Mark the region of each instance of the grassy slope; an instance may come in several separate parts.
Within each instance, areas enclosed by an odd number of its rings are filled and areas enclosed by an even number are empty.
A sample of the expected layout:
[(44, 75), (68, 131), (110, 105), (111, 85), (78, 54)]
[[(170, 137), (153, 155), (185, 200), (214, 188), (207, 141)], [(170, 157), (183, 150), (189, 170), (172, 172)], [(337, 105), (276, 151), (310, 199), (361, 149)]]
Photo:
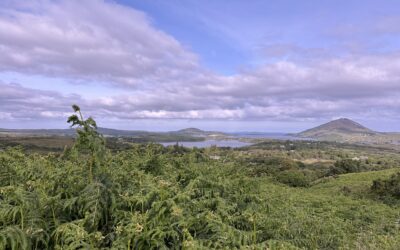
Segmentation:
[[(386, 178), (400, 169), (390, 169), (382, 171), (350, 174), (343, 175), (338, 178), (319, 184), (307, 189), (293, 188), (273, 183), (269, 178), (262, 178), (258, 179), (261, 191), (270, 204), (268, 215), (271, 221), (271, 231), (274, 231), (274, 239), (282, 238), (283, 241), (290, 242), (294, 245), (314, 249), (322, 247), (327, 248), (360, 249), (399, 249), (400, 243), (399, 224), (400, 208), (386, 205), (369, 197), (363, 196), (362, 192), (366, 193), (373, 180), (377, 178)], [(345, 185), (353, 191), (346, 195), (342, 190)]]

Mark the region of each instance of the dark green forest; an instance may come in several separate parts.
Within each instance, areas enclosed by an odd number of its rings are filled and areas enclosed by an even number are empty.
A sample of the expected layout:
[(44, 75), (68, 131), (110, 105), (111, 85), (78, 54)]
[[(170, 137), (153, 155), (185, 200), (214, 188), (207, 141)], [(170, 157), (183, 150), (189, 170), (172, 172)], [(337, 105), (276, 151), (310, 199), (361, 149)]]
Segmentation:
[[(91, 118), (85, 119), (78, 106), (73, 105), (75, 113), (67, 121), (77, 132), (76, 139), (60, 152), (28, 152), (22, 147), (7, 147), (0, 152), (0, 249), (204, 249), (400, 249), (400, 201), (399, 158), (397, 152), (359, 146), (297, 142), (264, 142), (251, 147), (238, 149), (222, 148), (190, 149), (175, 145), (166, 147), (159, 144), (132, 144), (128, 147), (107, 147), (106, 139), (97, 132), (97, 123)], [(369, 156), (360, 160), (353, 157), (360, 154)]]

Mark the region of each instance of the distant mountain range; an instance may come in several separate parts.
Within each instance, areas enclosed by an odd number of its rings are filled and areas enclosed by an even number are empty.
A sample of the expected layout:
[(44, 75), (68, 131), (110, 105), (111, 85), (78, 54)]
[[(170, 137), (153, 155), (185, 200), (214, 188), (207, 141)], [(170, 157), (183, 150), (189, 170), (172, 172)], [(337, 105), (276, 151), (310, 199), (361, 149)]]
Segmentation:
[[(200, 138), (217, 137), (225, 137), (226, 133), (210, 131), (205, 131), (195, 128), (188, 128), (176, 131), (162, 132), (155, 132), (132, 130), (121, 130), (105, 128), (99, 127), (97, 131), (105, 136), (116, 137), (148, 138), (160, 138), (162, 142), (162, 140), (168, 137), (168, 141), (170, 140), (174, 141), (175, 138), (180, 140), (185, 139), (189, 141), (194, 140), (199, 140)], [(15, 136), (75, 136), (75, 129), (69, 128), (71, 129), (0, 129), (0, 135)]]
[[(323, 141), (330, 141), (354, 143), (368, 144), (389, 145), (400, 145), (400, 133), (385, 133), (372, 130), (356, 122), (346, 118), (341, 118), (301, 132), (296, 134), (290, 134), (294, 139), (299, 138), (308, 138)], [(106, 137), (125, 137), (134, 142), (147, 142), (151, 141), (156, 142), (198, 141), (210, 139), (230, 139), (239, 137), (248, 138), (262, 138), (262, 136), (256, 136), (252, 135), (248, 137), (248, 133), (243, 135), (239, 134), (231, 134), (213, 131), (204, 131), (197, 128), (187, 128), (175, 131), (163, 132), (154, 132), (134, 130), (119, 130), (99, 127), (98, 131)], [(64, 136), (71, 137), (75, 135), (75, 129), (0, 129), (0, 136)], [(278, 139), (292, 139), (287, 135)], [(267, 138), (275, 138), (276, 137), (265, 137)]]

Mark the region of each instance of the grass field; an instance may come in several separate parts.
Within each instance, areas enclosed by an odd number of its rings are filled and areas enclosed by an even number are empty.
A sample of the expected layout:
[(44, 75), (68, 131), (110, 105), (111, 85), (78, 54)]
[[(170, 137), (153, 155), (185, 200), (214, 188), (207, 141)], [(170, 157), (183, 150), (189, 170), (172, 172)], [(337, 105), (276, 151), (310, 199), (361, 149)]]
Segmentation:
[[(275, 183), (271, 178), (258, 178), (256, 181), (260, 188), (258, 193), (268, 204), (268, 210), (263, 221), (272, 233), (272, 242), (276, 242), (276, 247), (281, 246), (283, 250), (290, 246), (308, 249), (398, 249), (400, 245), (400, 236), (399, 229), (400, 211), (399, 207), (386, 205), (368, 195), (371, 184), (373, 179), (389, 177), (392, 173), (399, 172), (399, 168), (381, 171), (350, 174), (346, 174), (308, 188), (292, 188)], [(347, 187), (352, 190), (350, 194), (343, 191), (343, 187)]]

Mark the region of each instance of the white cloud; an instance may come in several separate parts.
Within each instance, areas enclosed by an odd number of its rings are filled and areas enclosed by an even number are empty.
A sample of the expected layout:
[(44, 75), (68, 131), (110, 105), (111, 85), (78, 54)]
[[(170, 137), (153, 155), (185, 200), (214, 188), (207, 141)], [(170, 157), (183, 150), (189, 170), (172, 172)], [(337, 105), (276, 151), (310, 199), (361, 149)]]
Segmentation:
[(83, 1), (73, 0), (67, 1), (33, 1), (21, 7), (21, 3), (15, 1), (3, 6), (0, 12), (0, 54), (0, 69), (28, 73), (50, 75), (90, 80), (102, 80), (117, 84), (130, 85), (144, 84), (179, 78), (197, 69), (197, 56), (187, 50), (173, 37), (154, 28), (146, 15), (142, 12), (113, 3), (96, 0), (87, 0)]
[(15, 71), (26, 75), (33, 74), (77, 79), (83, 81), (99, 81), (125, 89), (127, 93), (120, 95), (104, 95), (89, 99), (77, 95), (71, 96), (55, 92), (23, 87), (17, 84), (0, 83), (0, 118), (9, 120), (28, 119), (60, 119), (68, 115), (71, 103), (79, 103), (91, 115), (113, 119), (232, 119), (241, 120), (262, 119), (266, 120), (311, 119), (316, 117), (355, 116), (365, 114), (378, 116), (383, 109), (387, 116), (399, 116), (400, 76), (400, 53), (336, 57), (317, 57), (313, 60), (295, 61), (279, 61), (243, 71), (231, 76), (224, 76), (212, 73), (199, 65), (197, 57), (171, 36), (156, 29), (144, 13), (114, 3), (94, 0), (82, 1), (30, 1), (26, 3), (8, 1), (0, 11), (0, 71)]

